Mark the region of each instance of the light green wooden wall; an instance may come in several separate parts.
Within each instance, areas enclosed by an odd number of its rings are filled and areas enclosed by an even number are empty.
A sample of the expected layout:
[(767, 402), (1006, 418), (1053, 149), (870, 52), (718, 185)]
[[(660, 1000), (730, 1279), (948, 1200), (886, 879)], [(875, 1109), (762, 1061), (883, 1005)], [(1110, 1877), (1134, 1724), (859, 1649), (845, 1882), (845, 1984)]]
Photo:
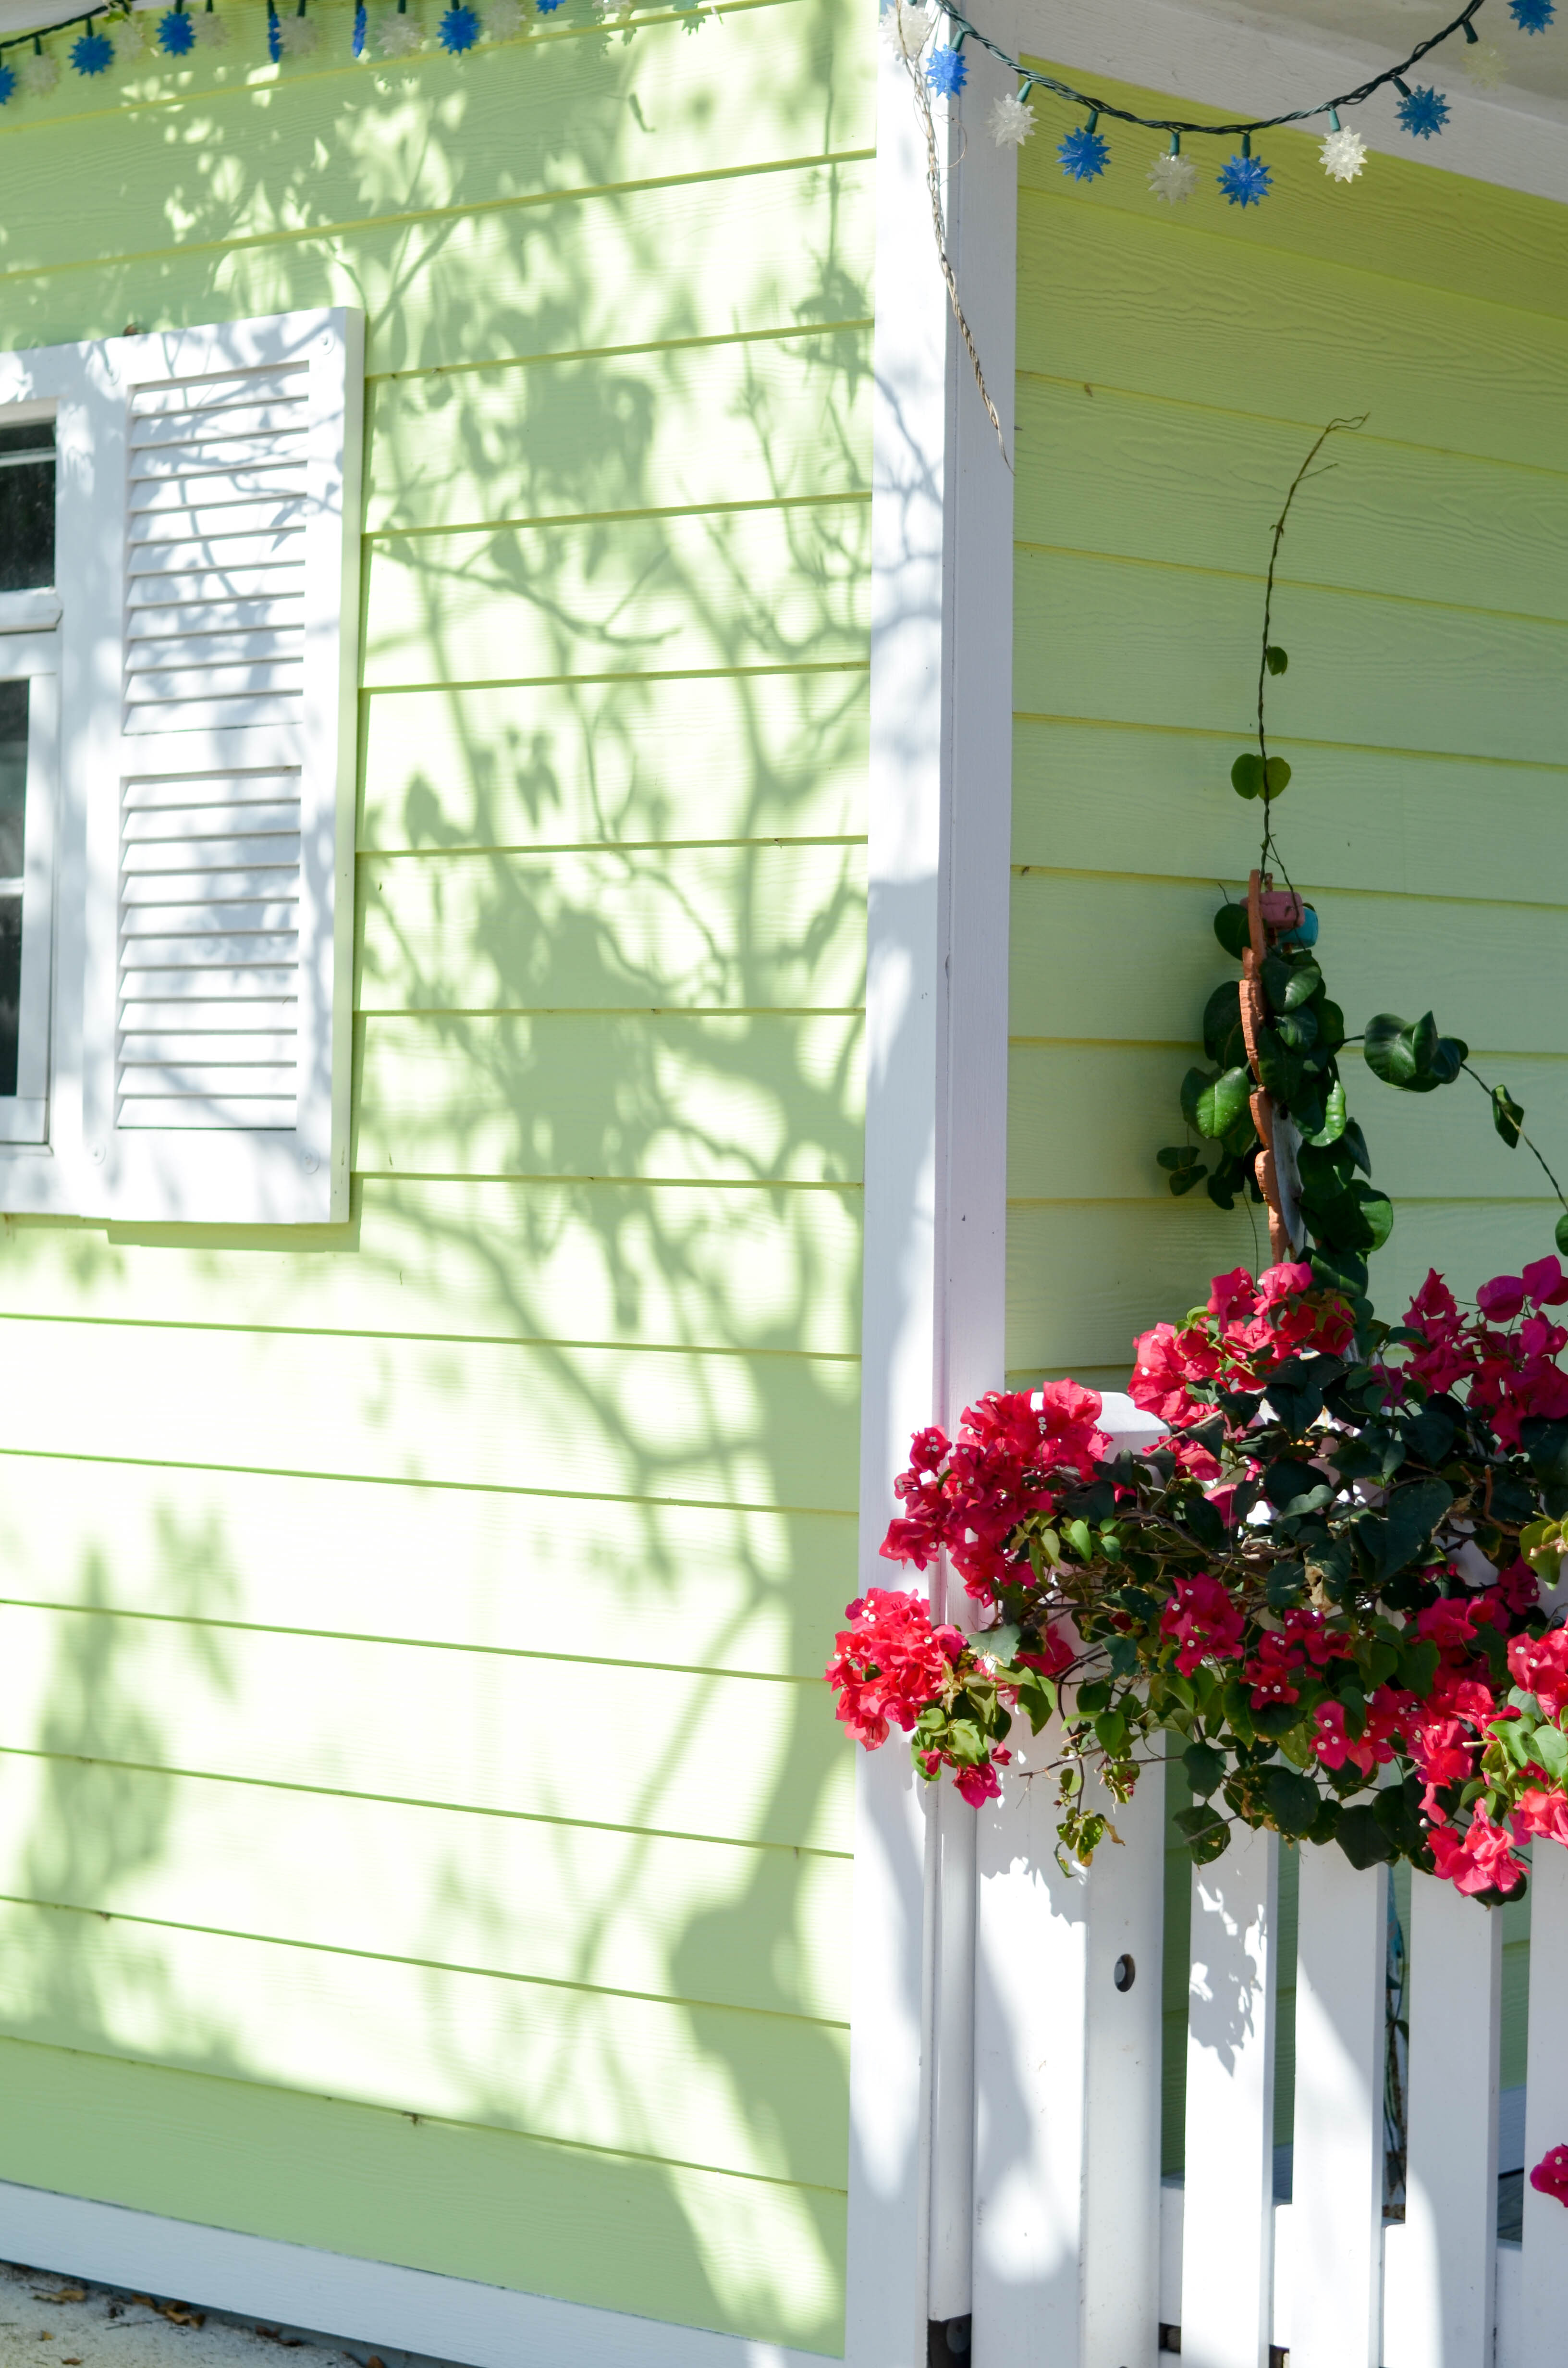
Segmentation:
[[(1113, 164), (1102, 183), (1070, 186), (1052, 153), (1070, 120), (1036, 92), (1040, 131), (1023, 154), (1020, 193), (1007, 1363), (1019, 1378), (1069, 1371), (1112, 1386), (1124, 1382), (1133, 1333), (1200, 1300), (1211, 1272), (1256, 1259), (1247, 1216), (1168, 1197), (1153, 1153), (1182, 1134), (1176, 1102), (1210, 986), (1233, 973), (1209, 933), (1221, 886), (1243, 891), (1257, 829), (1227, 780), (1256, 700), (1256, 646), (1269, 530), (1294, 471), (1328, 417), (1368, 412), (1367, 427), (1330, 449), (1335, 469), (1300, 495), (1281, 557), (1274, 628), (1292, 664), (1268, 692), (1275, 743), (1296, 770), (1276, 817), (1293, 878), (1320, 909), (1324, 967), (1355, 1029), (1375, 1009), (1437, 1014), (1522, 1101), (1550, 1164), (1568, 1178), (1568, 488), (1562, 432), (1568, 369), (1568, 211), (1399, 159), (1373, 156), (1352, 188), (1328, 183), (1306, 137), (1260, 140), (1276, 189), (1246, 214), (1223, 204), (1205, 146), (1199, 194), (1176, 211), (1146, 194), (1154, 136), (1109, 126)], [(1434, 1262), (1462, 1290), (1550, 1247), (1556, 1205), (1527, 1156), (1502, 1147), (1474, 1087), (1414, 1101), (1347, 1064), (1352, 1100), (1398, 1214), (1392, 1242), (1370, 1264), (1379, 1304), (1394, 1312)], [(1165, 2169), (1180, 2166), (1187, 1862), (1173, 1854), (1167, 1896)], [(1508, 1911), (1503, 2082), (1523, 2080), (1528, 1909)], [(1293, 1884), (1288, 1883), (1277, 2137), (1290, 2136), (1293, 2024)]]
[[(1525, 1104), (1547, 1158), (1568, 1176), (1568, 834), (1562, 822), (1568, 747), (1568, 499), (1562, 392), (1568, 380), (1568, 216), (1562, 208), (1379, 155), (1349, 188), (1325, 179), (1313, 140), (1282, 134), (1260, 142), (1277, 185), (1262, 208), (1226, 207), (1206, 146), (1199, 195), (1175, 211), (1148, 196), (1143, 174), (1156, 137), (1111, 126), (1112, 169), (1083, 189), (1064, 181), (1052, 151), (1069, 116), (1036, 92), (1041, 130), (1022, 154), (1017, 408), (1009, 1363), (1019, 1373), (1124, 1374), (1133, 1332), (1201, 1297), (1210, 1273), (1252, 1258), (1247, 1216), (1169, 1199), (1153, 1154), (1181, 1133), (1176, 1103), (1209, 986), (1233, 973), (1209, 933), (1220, 883), (1244, 887), (1257, 828), (1227, 780), (1254, 703), (1267, 536), (1296, 465), (1330, 416), (1369, 413), (1360, 436), (1336, 439), (1335, 471), (1301, 496), (1283, 552), (1275, 630), (1292, 663), (1269, 693), (1273, 730), (1296, 775), (1277, 815), (1293, 876), (1320, 908), (1325, 971), (1355, 1029), (1375, 1009), (1437, 1014)], [(1351, 1097), (1399, 1215), (1392, 1243), (1371, 1266), (1379, 1301), (1391, 1305), (1436, 1261), (1463, 1288), (1550, 1246), (1554, 1208), (1537, 1168), (1496, 1141), (1475, 1087), (1415, 1100), (1351, 1071)]]
[(235, 10), (229, 51), (17, 104), (0, 129), (0, 345), (14, 347), (334, 302), (369, 316), (353, 1224), (321, 1233), (156, 1232), (9, 1220), (0, 1242), (0, 1351), (12, 1375), (0, 1480), (0, 2178), (823, 2351), (840, 2344), (846, 2170), (847, 1770), (818, 1679), (855, 1561), (868, 449), (869, 32), (839, 0), (767, 0), (614, 30), (575, 0), (524, 40), (461, 61), (353, 66), (347, 9), (324, 6), (319, 56), (270, 68), (259, 9)]

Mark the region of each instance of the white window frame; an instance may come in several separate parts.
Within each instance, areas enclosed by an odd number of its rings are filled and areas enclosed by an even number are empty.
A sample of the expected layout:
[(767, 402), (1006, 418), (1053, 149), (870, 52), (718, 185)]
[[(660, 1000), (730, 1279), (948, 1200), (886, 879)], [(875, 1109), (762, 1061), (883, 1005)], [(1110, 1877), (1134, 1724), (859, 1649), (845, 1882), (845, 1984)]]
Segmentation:
[(11, 624), (6, 602), (28, 600), (29, 594), (0, 596), (0, 682), (28, 682), (22, 895), (22, 933), (16, 1095), (0, 1099), (0, 1144), (41, 1144), (47, 1142), (55, 866), (55, 827), (60, 732), (57, 632)]

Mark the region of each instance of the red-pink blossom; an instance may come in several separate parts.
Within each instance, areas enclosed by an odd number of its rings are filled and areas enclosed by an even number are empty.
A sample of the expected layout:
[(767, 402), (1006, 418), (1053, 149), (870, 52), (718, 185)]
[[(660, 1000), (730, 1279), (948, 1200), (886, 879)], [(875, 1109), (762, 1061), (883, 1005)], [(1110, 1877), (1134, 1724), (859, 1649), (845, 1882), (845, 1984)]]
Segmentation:
[(1476, 1292), (1476, 1304), (1482, 1315), (1493, 1322), (1506, 1324), (1521, 1313), (1528, 1296), (1524, 1280), (1517, 1276), (1498, 1276), (1481, 1285)]
[(1270, 1307), (1289, 1298), (1301, 1295), (1312, 1286), (1312, 1272), (1309, 1264), (1299, 1262), (1280, 1263), (1267, 1269), (1258, 1278), (1257, 1297), (1262, 1306)]
[(1559, 2145), (1550, 2150), (1529, 2173), (1530, 2184), (1534, 2190), (1568, 2206), (1568, 2145)]
[(1549, 1782), (1544, 1770), (1531, 1765), (1523, 1773), (1540, 1778), (1538, 1783), (1527, 1783), (1515, 1804), (1515, 1832), (1523, 1839), (1540, 1837), (1568, 1845), (1568, 1796)]
[(1539, 1637), (1518, 1636), (1507, 1647), (1507, 1660), (1510, 1672), (1518, 1687), (1535, 1694), (1547, 1716), (1558, 1719), (1568, 1699), (1568, 1631), (1559, 1628)]
[(873, 1588), (846, 1609), (852, 1626), (835, 1634), (835, 1651), (824, 1675), (839, 1694), (836, 1715), (866, 1748), (876, 1748), (888, 1738), (891, 1720), (906, 1732), (912, 1730), (922, 1709), (942, 1694), (949, 1677), (949, 1658), (932, 1625), (926, 1603), (917, 1596)]
[(1550, 1256), (1525, 1265), (1521, 1278), (1528, 1297), (1539, 1305), (1554, 1305), (1568, 1302), (1568, 1281), (1557, 1258)]
[(977, 1766), (967, 1766), (955, 1771), (955, 1784), (962, 1798), (971, 1805), (977, 1807), (986, 1801), (999, 1797), (1000, 1784), (993, 1760), (1006, 1763), (1012, 1756), (1005, 1750), (995, 1750), (991, 1759)]
[(1237, 1659), (1244, 1628), (1244, 1618), (1221, 1581), (1203, 1572), (1188, 1579), (1177, 1579), (1174, 1598), (1165, 1605), (1161, 1620), (1162, 1633), (1178, 1640), (1176, 1666), (1183, 1674), (1191, 1675), (1206, 1657), (1221, 1660)]
[(1493, 1823), (1483, 1809), (1477, 1808), (1468, 1830), (1462, 1837), (1451, 1826), (1434, 1826), (1428, 1836), (1438, 1876), (1453, 1882), (1460, 1893), (1470, 1896), (1492, 1890), (1506, 1893), (1515, 1889), (1526, 1873), (1523, 1863), (1513, 1854), (1506, 1829)]
[(1213, 1279), (1207, 1304), (1209, 1311), (1224, 1325), (1249, 1317), (1255, 1311), (1257, 1303), (1258, 1290), (1249, 1270), (1243, 1266), (1229, 1273)]

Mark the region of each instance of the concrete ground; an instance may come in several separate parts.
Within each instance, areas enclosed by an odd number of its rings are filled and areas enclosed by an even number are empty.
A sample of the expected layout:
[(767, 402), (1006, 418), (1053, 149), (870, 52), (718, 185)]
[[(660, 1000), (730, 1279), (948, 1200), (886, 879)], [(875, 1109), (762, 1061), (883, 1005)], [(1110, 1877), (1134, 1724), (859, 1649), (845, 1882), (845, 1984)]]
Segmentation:
[(131, 2294), (11, 2264), (0, 2264), (0, 2368), (444, 2368), (425, 2356), (349, 2343), (296, 2328), (234, 2317), (186, 2305), (175, 2298)]

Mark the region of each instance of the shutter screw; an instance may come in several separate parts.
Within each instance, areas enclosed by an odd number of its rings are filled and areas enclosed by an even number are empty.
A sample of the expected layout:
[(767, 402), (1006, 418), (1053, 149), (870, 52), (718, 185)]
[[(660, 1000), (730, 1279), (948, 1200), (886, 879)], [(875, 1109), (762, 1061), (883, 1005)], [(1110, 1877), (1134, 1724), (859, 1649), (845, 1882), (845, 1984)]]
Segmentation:
[(95, 1142), (90, 1146), (90, 1158), (95, 1165), (102, 1165), (106, 1158), (106, 1145), (101, 1142)]
[(1118, 1992), (1126, 1993), (1132, 1987), (1136, 1977), (1135, 1961), (1131, 1955), (1124, 1953), (1119, 1957), (1113, 1969), (1113, 1984)]
[(300, 1156), (300, 1166), (305, 1175), (312, 1175), (317, 1171), (318, 1162), (316, 1156), (310, 1152), (302, 1152)]

